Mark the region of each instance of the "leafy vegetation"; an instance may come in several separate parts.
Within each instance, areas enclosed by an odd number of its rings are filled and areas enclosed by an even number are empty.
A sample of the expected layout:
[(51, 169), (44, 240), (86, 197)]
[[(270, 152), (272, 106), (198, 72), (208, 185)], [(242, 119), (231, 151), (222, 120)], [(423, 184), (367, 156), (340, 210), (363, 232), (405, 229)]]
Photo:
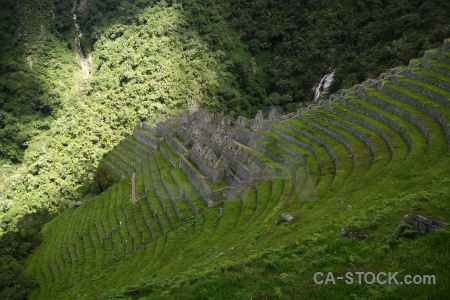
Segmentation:
[(0, 237), (0, 297), (3, 299), (26, 299), (29, 292), (37, 283), (33, 277), (25, 273), (24, 259), (35, 250), (38, 245), (42, 242), (42, 236), (41, 232), (42, 227), (56, 216), (40, 209), (37, 213), (24, 215), (17, 224), (18, 232), (8, 232)]
[[(153, 124), (178, 114), (185, 108), (200, 106), (215, 112), (225, 112), (233, 117), (252, 116), (264, 105), (280, 105), (290, 112), (312, 97), (312, 88), (329, 69), (337, 70), (331, 92), (378, 75), (387, 68), (407, 64), (409, 59), (437, 46), (450, 34), (449, 3), (445, 1), (242, 1), (198, 1), (108, 0), (73, 1), (65, 0), (23, 1), (5, 0), (0, 3), (0, 141), (0, 174), (1, 298), (24, 298), (35, 282), (24, 274), (25, 257), (40, 243), (38, 231), (48, 217), (37, 217), (40, 221), (23, 228), (22, 217), (40, 210), (58, 212), (90, 194), (97, 194), (117, 179), (103, 177), (100, 183), (93, 176), (104, 155), (128, 135), (136, 124), (143, 121)], [(271, 131), (259, 144), (287, 159), (294, 158), (272, 141), (305, 155), (311, 175), (303, 175), (305, 182), (315, 183), (323, 202), (296, 203), (293, 196), (268, 200), (268, 191), (256, 195), (249, 193), (249, 203), (235, 200), (224, 206), (233, 213), (223, 218), (208, 208), (188, 220), (190, 236), (181, 242), (198, 241), (190, 245), (192, 270), (173, 278), (181, 265), (173, 264), (161, 271), (160, 278), (150, 277), (154, 269), (143, 270), (141, 282), (134, 273), (124, 283), (93, 264), (71, 277), (80, 278), (97, 270), (93, 283), (101, 279), (106, 284), (95, 296), (131, 298), (142, 297), (216, 297), (214, 289), (226, 292), (236, 298), (342, 296), (348, 291), (341, 287), (312, 289), (310, 272), (318, 268), (343, 270), (349, 266), (373, 270), (392, 265), (413, 271), (435, 270), (445, 283), (448, 260), (444, 255), (431, 256), (431, 247), (441, 254), (448, 251), (446, 230), (422, 239), (410, 240), (411, 228), (398, 227), (398, 215), (412, 211), (445, 217), (447, 206), (438, 199), (449, 199), (442, 170), (431, 170), (445, 153), (445, 135), (438, 123), (405, 104), (405, 109), (419, 115), (434, 134), (431, 151), (422, 132), (398, 116), (367, 103), (349, 98), (358, 105), (390, 117), (409, 131), (415, 146), (409, 153), (403, 137), (381, 122), (370, 120), (389, 134), (397, 147), (395, 156), (378, 140), (383, 155), (373, 162), (367, 149), (360, 153), (361, 160), (355, 163), (344, 145), (334, 146), (340, 158), (339, 169), (321, 143), (306, 138), (319, 152), (320, 161), (308, 150), (298, 148)], [(228, 253), (219, 263), (209, 259), (203, 260), (199, 249), (211, 247), (219, 254), (216, 232), (231, 235), (224, 245), (250, 251), (243, 236), (263, 242), (254, 248), (256, 253), (244, 259)], [(443, 289), (392, 287), (353, 289), (355, 296), (371, 295), (375, 297), (443, 295)], [(308, 210), (312, 215), (305, 214), (306, 229), (295, 223), (291, 229), (303, 233), (303, 238), (287, 234), (289, 226), (268, 224), (287, 208)], [(374, 233), (373, 242), (368, 244), (332, 238), (341, 225), (356, 230)], [(185, 253), (175, 246), (175, 237), (171, 236), (145, 250), (167, 255)], [(169, 168), (158, 175), (170, 181), (173, 175), (192, 194), (191, 201), (200, 209), (202, 201), (181, 173), (169, 173)], [(100, 196), (121, 203), (131, 187), (121, 182)], [(368, 208), (349, 218), (336, 212), (342, 199)], [(113, 246), (114, 252), (98, 254), (104, 263), (112, 262), (116, 251), (131, 251), (130, 244)], [(302, 122), (292, 124), (333, 144), (329, 137)], [(446, 91), (418, 80), (401, 79), (407, 83), (448, 95)], [(130, 231), (135, 235), (146, 224), (142, 223), (114, 233), (116, 240)], [(421, 70), (417, 74), (448, 82), (448, 76), (436, 72)], [(428, 258), (426, 267), (396, 261), (400, 258), (413, 261), (424, 256)], [(359, 150), (364, 145), (351, 135), (335, 127)], [(102, 217), (96, 206), (82, 219), (95, 220)], [(384, 93), (367, 90), (371, 95), (392, 103), (397, 103)], [(176, 218), (176, 212), (171, 210), (160, 223), (171, 228), (170, 216)], [(270, 190), (287, 188), (292, 184), (287, 178), (283, 185), (277, 180)], [(64, 291), (63, 297), (74, 298), (82, 287)], [(77, 45), (75, 23), (81, 27), (81, 48)], [(431, 65), (448, 71), (448, 63), (431, 61)], [(282, 125), (278, 129), (295, 137), (295, 129)], [(231, 231), (239, 221), (246, 228), (236, 233)], [(429, 101), (396, 86), (396, 91)], [(325, 117), (343, 121), (329, 112), (318, 112)], [(117, 265), (118, 274), (130, 267), (127, 263)], [(372, 187), (373, 182), (382, 182), (369, 191), (363, 190), (364, 184)], [(55, 249), (42, 260), (62, 254)], [(271, 164), (273, 160), (255, 152), (256, 156)], [(392, 173), (378, 175), (386, 164)], [(322, 125), (327, 123), (314, 116), (307, 117)], [(151, 214), (150, 208), (141, 205), (142, 214)], [(144, 177), (157, 176), (144, 168)], [(386, 259), (380, 267), (373, 257)], [(443, 112), (449, 113), (443, 105), (433, 105)], [(87, 256), (95, 252), (93, 247), (85, 249)], [(120, 214), (136, 213), (129, 207)], [(423, 190), (428, 193), (426, 199), (418, 196)], [(323, 221), (320, 226), (313, 222), (313, 217)], [(38, 273), (32, 275), (42, 281), (44, 275)], [(149, 202), (159, 205), (154, 194)], [(139, 177), (141, 191), (146, 180)], [(340, 111), (359, 116), (339, 106)], [(287, 171), (284, 166), (276, 164), (278, 170)], [(429, 175), (428, 179), (421, 177), (422, 171)], [(263, 227), (249, 226), (254, 221)], [(308, 258), (312, 264), (305, 264), (303, 257)], [(306, 270), (298, 273), (298, 264)], [(393, 183), (383, 180), (389, 175)], [(405, 191), (404, 199), (396, 196)], [(410, 190), (420, 184), (421, 190)], [(75, 224), (76, 231), (85, 229)], [(374, 133), (358, 127), (369, 135)], [(254, 283), (255, 275), (262, 281)], [(243, 210), (247, 207), (256, 213)]]
[[(1, 31), (2, 83), (0, 90), (1, 118), (1, 190), (2, 230), (8, 230), (19, 216), (38, 207), (64, 206), (64, 200), (78, 199), (89, 193), (97, 193), (93, 175), (101, 157), (124, 137), (138, 121), (147, 120), (154, 123), (174, 115), (188, 106), (201, 106), (217, 112), (223, 110), (233, 116), (251, 116), (263, 105), (283, 105), (288, 112), (312, 96), (311, 88), (329, 68), (337, 69), (332, 91), (374, 76), (387, 67), (405, 63), (418, 52), (437, 45), (449, 34), (448, 3), (440, 1), (376, 2), (334, 1), (283, 2), (269, 1), (191, 1), (187, 2), (165, 1), (42, 1), (37, 5), (31, 1), (14, 2), (2, 1), (0, 13), (3, 26)], [(92, 60), (89, 80), (83, 80), (86, 71), (81, 66), (90, 56)], [(80, 26), (82, 50), (77, 49), (75, 21)]]

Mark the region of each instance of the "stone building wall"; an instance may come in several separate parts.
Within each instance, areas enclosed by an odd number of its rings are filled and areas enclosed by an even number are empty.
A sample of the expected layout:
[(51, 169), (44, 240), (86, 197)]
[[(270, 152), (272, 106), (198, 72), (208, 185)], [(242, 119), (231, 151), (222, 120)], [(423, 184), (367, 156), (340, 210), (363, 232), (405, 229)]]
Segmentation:
[(172, 135), (166, 134), (165, 133), (164, 138), (167, 143), (174, 151), (176, 153), (179, 155), (182, 155), (187, 152), (187, 149), (178, 141), (173, 138)]
[(209, 203), (211, 194), (211, 191), (202, 175), (198, 173), (196, 169), (188, 162), (186, 157), (181, 155), (180, 159), (179, 166), (181, 170), (183, 170), (187, 176), (194, 187), (195, 187), (206, 202)]

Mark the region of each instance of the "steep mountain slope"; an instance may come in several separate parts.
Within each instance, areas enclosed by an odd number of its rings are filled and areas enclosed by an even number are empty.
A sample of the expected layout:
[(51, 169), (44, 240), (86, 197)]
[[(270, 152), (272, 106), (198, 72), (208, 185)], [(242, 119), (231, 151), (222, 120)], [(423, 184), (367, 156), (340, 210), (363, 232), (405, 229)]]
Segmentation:
[[(441, 298), (447, 295), (450, 284), (448, 228), (436, 229), (430, 225), (447, 226), (450, 219), (449, 161), (450, 133), (450, 40), (446, 40), (441, 48), (427, 51), (422, 60), (411, 60), (409, 67), (398, 67), (374, 80), (370, 80), (299, 111), (281, 118), (252, 143), (239, 145), (254, 159), (273, 168), (279, 174), (236, 197), (216, 207), (207, 207), (195, 185), (194, 176), (187, 176), (177, 167), (183, 156), (172, 143), (155, 142), (156, 136), (146, 127), (140, 127), (108, 156), (105, 163), (124, 178), (99, 195), (84, 199), (80, 207), (69, 209), (44, 227), (44, 241), (29, 261), (27, 272), (37, 278), (39, 285), (29, 296), (33, 299), (113, 299), (209, 298), (341, 298), (349, 295), (379, 299), (390, 298)], [(357, 271), (372, 272), (399, 272), (399, 282), (406, 275), (436, 275), (436, 285), (357, 284), (347, 285), (343, 283), (321, 285), (313, 282), (315, 272), (334, 272), (335, 276)], [(295, 219), (284, 223), (279, 216), (287, 212)], [(200, 167), (194, 172), (209, 177)], [(425, 220), (421, 227), (410, 220)]]
[(1, 110), (0, 184), (1, 232), (11, 231), (23, 215), (41, 208), (55, 210), (98, 190), (94, 183), (94, 172), (103, 155), (130, 133), (135, 123), (146, 119), (152, 123), (177, 114), (185, 108), (198, 105), (216, 111), (223, 111), (234, 117), (241, 115), (252, 117), (263, 105), (279, 105), (291, 112), (312, 96), (312, 88), (329, 68), (337, 68), (333, 90), (370, 78), (385, 68), (404, 63), (419, 52), (434, 46), (450, 33), (447, 1), (372, 1), (367, 3), (356, 1), (201, 1), (155, 1), (151, 0), (109, 1), (92, 0), (84, 1), (60, 0), (54, 1), (6, 0), (0, 4), (2, 27), (0, 106)]

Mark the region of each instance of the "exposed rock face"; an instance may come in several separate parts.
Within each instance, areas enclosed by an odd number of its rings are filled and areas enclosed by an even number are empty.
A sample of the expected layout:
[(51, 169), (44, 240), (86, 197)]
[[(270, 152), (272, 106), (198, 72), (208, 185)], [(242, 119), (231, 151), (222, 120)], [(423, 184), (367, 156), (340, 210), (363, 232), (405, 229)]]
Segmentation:
[(358, 240), (363, 240), (369, 237), (368, 236), (368, 235), (364, 233), (360, 233), (353, 231), (348, 230), (344, 228), (343, 227), (340, 231), (340, 235), (341, 237), (350, 238), (355, 238)]
[(291, 215), (286, 213), (283, 213), (281, 216), (282, 221), (287, 222), (289, 222), (293, 220), (295, 218)]
[(441, 227), (445, 227), (449, 225), (448, 223), (434, 219), (430, 217), (426, 217), (421, 215), (412, 215), (408, 214), (403, 217), (403, 222), (404, 222), (412, 226), (416, 229), (417, 229), (420, 235), (425, 235), (436, 230)]

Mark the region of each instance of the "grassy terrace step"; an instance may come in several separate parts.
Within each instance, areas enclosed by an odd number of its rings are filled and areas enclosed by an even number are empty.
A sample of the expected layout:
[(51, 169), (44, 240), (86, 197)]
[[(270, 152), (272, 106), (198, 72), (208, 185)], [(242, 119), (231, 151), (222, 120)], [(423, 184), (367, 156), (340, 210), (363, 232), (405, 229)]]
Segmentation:
[(133, 136), (138, 140), (152, 148), (158, 148), (158, 143), (159, 145), (160, 138), (156, 137), (156, 136), (152, 131), (142, 128), (135, 128), (133, 132)]
[(116, 175), (120, 178), (125, 178), (125, 177), (127, 173), (124, 169), (113, 161), (107, 156), (100, 162), (107, 167), (109, 169)]
[(258, 203), (257, 193), (255, 189), (253, 189), (245, 192), (241, 197), (241, 198), (243, 202), (241, 209), (241, 215), (237, 223), (237, 227), (241, 230), (245, 228), (245, 227), (249, 225), (249, 223), (248, 223), (255, 213), (256, 209), (257, 209)]
[(222, 214), (218, 225), (213, 237), (215, 241), (216, 240), (221, 239), (234, 229), (241, 215), (242, 209), (242, 199), (231, 199), (224, 202), (222, 206), (223, 207)]
[[(65, 265), (63, 265), (62, 253), (67, 251), (67, 247), (71, 244), (68, 239), (66, 230), (61, 226), (66, 226), (67, 222), (72, 222), (82, 215), (79, 213), (86, 213), (90, 207), (85, 207), (84, 209), (78, 210), (73, 209), (62, 217), (53, 220), (46, 225), (43, 230), (45, 241), (42, 246), (46, 249), (40, 256), (36, 257), (34, 264), (29, 265), (35, 268), (38, 273), (47, 280), (43, 280), (55, 288), (54, 282), (58, 280), (62, 280), (64, 276), (56, 276), (58, 271), (60, 274), (62, 270), (66, 275), (72, 269), (71, 262), (67, 261)], [(62, 287), (66, 288), (68, 283), (59, 281)], [(89, 205), (93, 201), (85, 198), (85, 202)], [(46, 297), (50, 297), (51, 293), (47, 288), (48, 293)], [(58, 254), (59, 251), (62, 254)]]
[[(305, 137), (285, 125), (280, 124), (276, 127), (279, 131), (287, 134), (293, 138), (298, 140), (302, 139), (302, 142), (311, 146), (316, 146), (317, 152), (313, 147), (314, 153), (293, 143), (282, 136), (278, 134), (269, 132), (266, 134), (271, 134), (270, 137), (279, 143), (294, 150), (302, 153), (305, 160), (310, 171), (314, 177), (314, 182), (316, 186), (320, 185), (329, 186), (334, 181), (334, 177), (336, 173), (336, 166), (334, 160), (328, 152), (316, 142)], [(320, 157), (320, 161), (316, 160)]]
[(344, 136), (334, 131), (329, 129), (325, 126), (321, 125), (314, 121), (314, 116), (313, 118), (311, 114), (307, 114), (306, 116), (302, 115), (299, 115), (295, 118), (292, 120), (300, 120), (305, 123), (309, 126), (319, 130), (327, 134), (327, 135), (331, 137), (345, 146), (349, 151), (354, 161), (356, 162), (356, 156), (355, 154), (352, 146)]
[(385, 93), (402, 101), (407, 104), (417, 108), (421, 111), (426, 115), (433, 118), (442, 128), (446, 133), (447, 139), (450, 140), (450, 126), (448, 120), (448, 116), (450, 112), (450, 108), (447, 106), (440, 103), (435, 102), (423, 95), (401, 86), (393, 84), (385, 84), (382, 90)]
[(431, 143), (432, 135), (430, 130), (428, 126), (417, 116), (412, 112), (403, 108), (406, 104), (377, 90), (374, 88), (366, 88), (366, 93), (364, 97), (365, 101), (375, 104), (377, 106), (393, 113), (408, 121), (409, 123), (414, 125), (419, 128), (422, 133), (426, 138), (428, 147)]
[(392, 82), (396, 85), (388, 85), (387, 88), (394, 90), (412, 98), (425, 105), (429, 107), (428, 110), (433, 108), (443, 114), (448, 121), (450, 118), (450, 92), (435, 86), (429, 83), (417, 80), (406, 78), (400, 77), (398, 81)]
[[(403, 118), (389, 111), (383, 109), (373, 104), (358, 98), (352, 98), (347, 101), (350, 105), (354, 105), (383, 115), (387, 118), (391, 119), (397, 123), (400, 127), (406, 129), (407, 133), (408, 132), (414, 146), (409, 153), (406, 160), (401, 163), (401, 168), (395, 171), (396, 176), (402, 176), (399, 174), (403, 174), (414, 167), (422, 158), (428, 147), (426, 138), (417, 126), (413, 125)], [(401, 178), (396, 178), (397, 180)]]
[(156, 140), (157, 139), (159, 138), (154, 134), (155, 133), (151, 131), (143, 128), (136, 129), (136, 131), (140, 133), (141, 133), (150, 137)]
[(124, 198), (125, 184), (125, 180), (123, 180), (118, 183), (116, 195), (115, 211), (114, 216), (116, 217), (117, 221), (119, 234), (121, 238), (123, 248), (119, 250), (119, 254), (125, 255), (126, 251), (126, 246), (125, 242), (131, 237), (131, 232), (129, 224), (127, 220), (127, 213), (124, 207), (127, 202)]
[[(297, 132), (287, 126), (283, 124), (277, 124), (271, 131), (276, 134), (271, 137), (274, 139), (280, 144), (301, 154), (304, 162), (312, 173), (314, 177), (314, 181), (317, 185), (321, 178), (322, 170), (326, 170), (322, 165), (322, 154), (326, 160), (327, 155), (322, 150), (319, 146), (315, 149), (314, 146), (314, 140), (310, 140), (306, 137), (301, 135)], [(336, 161), (334, 161), (335, 165), (336, 167)]]
[(147, 229), (142, 229), (147, 231), (151, 236), (147, 236), (144, 241), (144, 243), (149, 242), (150, 242), (149, 238), (151, 238), (151, 240), (156, 240), (154, 239), (158, 238), (163, 235), (163, 231), (158, 221), (154, 216), (153, 212), (150, 208), (147, 201), (147, 196), (145, 196), (138, 201), (139, 209), (141, 215), (144, 220), (144, 224)]
[(446, 76), (450, 76), (450, 63), (442, 62), (439, 61), (435, 59), (430, 59), (426, 61), (424, 61), (423, 65), (423, 69), (429, 71), (434, 71), (442, 74)]
[(257, 204), (253, 215), (249, 222), (255, 226), (255, 223), (259, 220), (263, 218), (263, 215), (268, 213), (267, 209), (272, 191), (272, 189), (273, 181), (267, 181), (257, 186), (255, 191), (256, 193), (256, 198), (257, 196), (256, 202)]
[(141, 226), (142, 234), (141, 232), (142, 237), (142, 241), (141, 239), (142, 245), (138, 247), (142, 247), (146, 245), (155, 239), (156, 232), (153, 232), (154, 228), (156, 231), (157, 227), (155, 227), (156, 222), (156, 220), (152, 227), (152, 225), (149, 221), (153, 219), (153, 217), (145, 202), (143, 201), (137, 201), (135, 206), (134, 207), (135, 212), (136, 216), (140, 221), (139, 224)]
[(142, 158), (137, 155), (133, 152), (127, 148), (122, 146), (119, 144), (118, 146), (114, 148), (111, 152), (115, 154), (132, 165), (136, 165), (141, 163), (142, 159)]
[(130, 136), (131, 137), (129, 137), (121, 142), (120, 145), (128, 149), (133, 152), (136, 156), (138, 156), (142, 159), (146, 157), (150, 151), (148, 151), (138, 147), (138, 146), (130, 140), (133, 138), (135, 138)]
[[(337, 155), (330, 145), (325, 141), (314, 135), (309, 132), (300, 130), (299, 128), (287, 122), (283, 122), (280, 124), (275, 125), (272, 130), (287, 139), (291, 142), (301, 147), (310, 151), (315, 157), (320, 164), (321, 159), (317, 151), (317, 147), (321, 147), (325, 148), (328, 153), (333, 159), (337, 171), (339, 168), (339, 163), (337, 159)], [(308, 142), (310, 141), (316, 142), (319, 146), (312, 147), (314, 143)]]
[[(274, 130), (269, 130), (264, 133), (264, 135), (268, 140), (272, 141), (275, 145), (276, 146), (286, 153), (290, 154), (289, 158), (293, 160), (293, 164), (297, 165), (298, 164), (303, 164), (305, 163), (305, 159), (302, 153), (301, 149), (305, 149), (300, 147), (296, 144), (291, 142), (291, 140), (287, 139), (287, 135), (284, 135), (282, 132)], [(279, 135), (281, 137), (281, 141), (284, 141), (284, 143), (280, 143), (278, 139)]]
[[(355, 105), (349, 106), (345, 106), (337, 103), (332, 106), (333, 110), (341, 116), (345, 116), (346, 118), (350, 118), (350, 120), (359, 119), (372, 125), (381, 130), (386, 137), (390, 142), (392, 148), (390, 151), (391, 157), (390, 164), (395, 164), (400, 161), (404, 160), (408, 155), (409, 151), (409, 147), (408, 143), (399, 132), (392, 128), (386, 123), (368, 115), (365, 115), (360, 112), (360, 110), (357, 111), (352, 109)], [(388, 144), (387, 140), (385, 144)], [(358, 106), (356, 107), (363, 108)]]
[(261, 152), (253, 148), (249, 147), (248, 146), (235, 141), (235, 145), (236, 144), (241, 147), (248, 153), (256, 160), (263, 164), (264, 164), (266, 169), (276, 170), (282, 172), (286, 170), (286, 167), (278, 162), (268, 157)]
[(116, 153), (119, 153), (125, 156), (126, 159), (134, 164), (140, 164), (143, 158), (143, 157), (135, 153), (131, 150), (126, 147), (121, 143), (112, 151), (116, 150)]
[(190, 157), (185, 157), (185, 161), (198, 173), (199, 177), (203, 178), (204, 182), (205, 182), (209, 189), (209, 190), (213, 191), (221, 189), (227, 186), (226, 182), (225, 182), (222, 180), (216, 181), (218, 182), (213, 182), (206, 177), (205, 175), (196, 164), (196, 163), (189, 158)]
[(337, 192), (343, 185), (351, 176), (354, 170), (355, 162), (352, 154), (345, 145), (338, 141), (321, 130), (313, 127), (307, 124), (301, 120), (297, 118), (292, 119), (287, 122), (299, 130), (305, 131), (318, 137), (324, 141), (332, 147), (337, 156), (339, 163), (339, 169), (337, 172), (331, 189), (327, 190), (317, 189), (320, 196), (324, 197), (326, 193)]
[[(434, 100), (447, 106), (450, 106), (450, 92), (446, 89), (437, 86), (431, 83), (419, 80), (409, 78), (401, 76), (399, 76), (399, 84), (405, 87), (414, 92), (421, 93), (426, 96)], [(394, 83), (398, 83), (395, 80)]]
[[(359, 180), (366, 175), (366, 172), (371, 168), (374, 157), (372, 153), (365, 143), (346, 130), (336, 126), (324, 119), (318, 118), (317, 115), (309, 114), (305, 116), (305, 119), (308, 119), (318, 125), (324, 127), (333, 132), (341, 136), (350, 144), (345, 147), (348, 149), (353, 149), (352, 157), (356, 156), (357, 158), (354, 165), (352, 173), (346, 181), (344, 189), (341, 189), (341, 192), (346, 192), (348, 188), (353, 188), (357, 184)], [(316, 111), (321, 113), (326, 114), (325, 110), (321, 109)]]
[[(360, 114), (356, 115), (348, 114), (348, 109), (343, 106), (339, 103), (336, 102), (331, 104), (331, 112), (338, 115), (343, 119), (347, 120), (347, 124), (355, 126), (357, 123), (359, 128), (367, 130), (368, 136), (376, 135), (380, 137), (384, 140), (383, 145), (386, 145), (389, 150), (389, 153), (391, 160), (395, 152), (395, 147), (394, 143), (392, 139), (386, 131), (386, 130), (380, 127), (379, 124), (374, 124), (375, 119), (367, 120), (367, 117), (361, 118)], [(376, 148), (383, 148), (383, 146), (378, 143)]]
[(278, 162), (287, 164), (288, 161), (290, 165), (295, 165), (303, 163), (299, 160), (299, 158), (287, 152), (276, 145), (276, 141), (272, 138), (277, 136), (276, 135), (275, 133), (268, 132), (263, 133), (263, 137), (258, 140), (257, 143), (259, 145), (266, 149), (269, 153), (271, 153), (277, 157), (278, 157), (283, 160)]
[(318, 117), (326, 127), (328, 126), (334, 128), (339, 128), (344, 130), (342, 131), (349, 133), (355, 137), (367, 146), (372, 154), (374, 160), (377, 154), (377, 149), (371, 137), (363, 131), (359, 129), (354, 127), (355, 124), (349, 125), (344, 121), (343, 123), (342, 119), (336, 118), (330, 118), (331, 114), (329, 112), (322, 109), (319, 109), (311, 113), (315, 116), (313, 117)]
[[(105, 214), (106, 220), (108, 224), (112, 242), (113, 242), (114, 253), (118, 253), (122, 247), (122, 238), (119, 232), (119, 223), (116, 217), (116, 211), (118, 208), (116, 207), (118, 188), (118, 184), (114, 184), (111, 188), (111, 192), (107, 210)], [(118, 258), (114, 259), (115, 260)]]
[(116, 155), (112, 152), (111, 152), (107, 155), (109, 159), (110, 160), (112, 161), (121, 168), (124, 172), (129, 173), (133, 172), (134, 170), (134, 165), (133, 165), (126, 161), (124, 161), (121, 157)]
[(155, 156), (157, 165), (160, 172), (160, 180), (155, 180), (154, 183), (157, 190), (157, 194), (159, 194), (167, 207), (168, 207), (168, 211), (171, 215), (173, 223), (177, 223), (177, 217), (179, 222), (181, 220), (181, 215), (180, 210), (177, 206), (175, 201), (178, 191), (176, 186), (171, 177), (170, 172), (172, 168), (168, 161), (163, 156), (160, 151), (155, 151)]
[(174, 162), (175, 166), (178, 165), (179, 161), (179, 157), (174, 151), (167, 143), (168, 142), (163, 141), (160, 143), (160, 147), (161, 151), (163, 151), (169, 156), (170, 160)]
[(143, 163), (138, 164), (135, 171), (136, 177), (135, 175), (136, 185), (136, 192), (137, 200), (145, 195), (145, 187), (143, 170), (144, 168), (144, 163), (147, 159), (148, 158), (144, 158), (142, 162)]
[[(446, 135), (444, 129), (439, 122), (437, 122), (434, 118), (424, 111), (416, 107), (391, 97), (384, 93), (380, 92), (376, 92), (371, 94), (381, 99), (385, 102), (390, 104), (395, 105), (415, 116), (423, 123), (432, 135), (431, 138), (428, 151), (428, 155), (424, 158), (424, 162), (429, 164), (433, 164), (433, 161), (437, 162), (443, 154), (447, 152), (448, 148), (448, 143)], [(394, 85), (392, 88), (396, 88)]]
[[(160, 206), (155, 207), (159, 202), (156, 195), (152, 192), (148, 192), (145, 198), (145, 202), (146, 203), (141, 206), (154, 218), (150, 219), (149, 217), (149, 222), (157, 225), (153, 227), (153, 235), (157, 237), (160, 234), (164, 235), (168, 232), (170, 228), (170, 224), (167, 219), (161, 216), (160, 218), (160, 216), (161, 212), (158, 212), (157, 209)], [(153, 220), (154, 222), (151, 221)]]
[(435, 58), (439, 61), (450, 63), (450, 52), (444, 52), (443, 53), (442, 48), (437, 48), (433, 49), (430, 49), (426, 50), (424, 55), (424, 59)]
[(144, 160), (142, 166), (142, 180), (144, 185), (144, 189), (145, 191), (154, 189), (153, 188), (153, 182), (152, 169), (150, 165), (150, 158), (148, 157), (145, 159)]
[[(376, 156), (367, 156), (367, 163), (369, 167), (368, 171), (363, 175), (370, 178), (380, 178), (374, 175), (387, 172), (386, 168), (392, 159), (392, 153), (389, 147), (383, 138), (376, 132), (363, 126), (358, 123), (351, 122), (347, 120), (338, 114), (333, 111), (329, 111), (317, 110), (317, 116), (323, 116), (329, 121), (336, 121), (351, 127), (366, 135), (372, 141), (373, 145), (376, 149)], [(364, 148), (361, 144), (358, 148), (362, 149)], [(362, 154), (357, 156), (360, 158), (363, 158)], [(371, 155), (367, 152), (366, 150), (366, 155)], [(355, 136), (356, 140), (360, 138)], [(356, 184), (353, 188), (359, 186)], [(354, 140), (349, 137), (349, 140)], [(363, 143), (367, 145), (365, 142), (361, 141)], [(345, 128), (341, 130), (345, 131)], [(361, 180), (363, 177), (361, 175)], [(369, 152), (372, 153), (372, 150)]]
[(189, 200), (192, 203), (193, 207), (192, 207), (194, 212), (206, 207), (205, 202), (201, 196), (190, 182), (188, 178), (184, 172), (180, 169), (175, 169), (174, 168), (173, 173), (174, 178), (184, 193), (186, 193)]
[[(324, 120), (338, 127), (341, 126), (344, 131), (346, 130), (353, 135), (362, 142), (368, 147), (373, 156), (374, 160), (384, 159), (385, 161), (389, 161), (392, 155), (389, 147), (384, 138), (377, 132), (372, 129), (368, 128), (353, 120), (350, 120), (332, 110), (323, 110), (321, 109), (316, 111), (315, 115)], [(361, 137), (364, 139), (369, 139), (369, 142), (362, 140)]]
[(412, 138), (408, 131), (402, 126), (398, 123), (396, 119), (389, 116), (383, 114), (382, 111), (379, 111), (377, 106), (373, 105), (372, 107), (377, 109), (370, 109), (362, 105), (357, 105), (350, 100), (355, 100), (359, 104), (361, 99), (354, 96), (347, 97), (347, 101), (342, 101), (339, 103), (345, 107), (345, 113), (349, 110), (353, 111), (353, 115), (362, 115), (366, 118), (371, 118), (376, 121), (380, 124), (384, 124), (386, 129), (386, 126), (391, 129), (391, 132), (395, 132), (395, 134), (390, 136), (399, 135), (406, 142), (408, 147), (407, 148), (410, 152), (414, 147), (414, 143)]
[(441, 62), (435, 59), (431, 59), (427, 61), (431, 64), (430, 65), (436, 68), (442, 69), (443, 70), (450, 71), (450, 63), (445, 62)]
[[(118, 164), (124, 168), (126, 162), (126, 168), (128, 168), (128, 173), (132, 173), (135, 170), (136, 166), (139, 162), (136, 161), (131, 157), (127, 155), (115, 148), (108, 155), (115, 160), (117, 164)], [(121, 161), (116, 160), (119, 158)]]
[(161, 199), (161, 195), (158, 196), (157, 192), (154, 190), (159, 187), (160, 191), (164, 189), (164, 186), (162, 185), (161, 178), (156, 159), (155, 153), (152, 153), (149, 157), (149, 163), (152, 176), (153, 180), (152, 179), (153, 185), (153, 189), (152, 193), (148, 193), (148, 197), (158, 215), (158, 217), (167, 233), (173, 226), (173, 219), (171, 214), (171, 210), (166, 209), (166, 203)]
[(445, 89), (450, 89), (450, 77), (445, 75), (438, 72), (422, 70), (423, 69), (415, 69), (414, 72), (408, 72), (404, 74), (409, 78), (415, 79), (428, 82)]
[(133, 136), (129, 136), (126, 140), (128, 142), (145, 153), (149, 153), (154, 151), (154, 149), (146, 144), (138, 140)]
[(182, 191), (178, 189), (177, 183), (172, 175), (174, 170), (170, 170), (160, 174), (165, 178), (165, 186), (168, 192), (170, 192), (170, 193), (173, 198), (173, 202), (174, 207), (177, 207), (180, 213), (180, 218), (185, 219), (193, 215), (195, 211), (192, 211), (190, 206), (182, 197)]
[(44, 280), (51, 283), (55, 282), (62, 277), (57, 275), (61, 273), (59, 266), (58, 268), (57, 261), (58, 261), (60, 265), (62, 270), (64, 271), (63, 267), (59, 261), (62, 260), (60, 254), (59, 254), (64, 246), (61, 242), (65, 235), (65, 233), (63, 229), (64, 223), (72, 219), (73, 214), (68, 214), (61, 218), (54, 219), (45, 226), (43, 230), (43, 234), (46, 241), (45, 245), (47, 249), (40, 258), (35, 260), (28, 268), (33, 268), (36, 270), (33, 272), (41, 275), (38, 277), (44, 278)]

